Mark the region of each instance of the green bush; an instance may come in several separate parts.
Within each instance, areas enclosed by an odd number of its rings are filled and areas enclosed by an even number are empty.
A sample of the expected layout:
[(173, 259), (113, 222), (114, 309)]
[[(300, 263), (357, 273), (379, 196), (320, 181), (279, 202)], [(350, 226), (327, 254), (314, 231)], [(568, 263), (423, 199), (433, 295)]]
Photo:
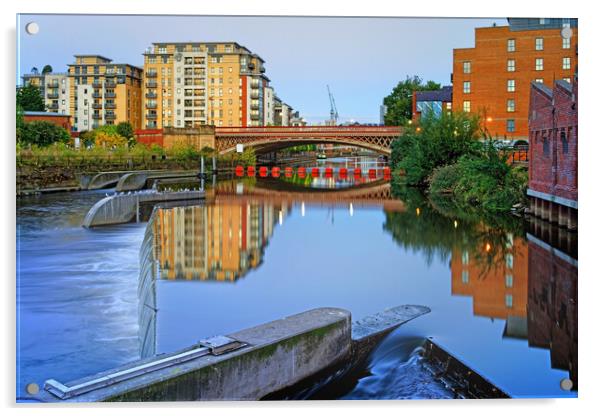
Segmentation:
[(56, 142), (67, 143), (71, 137), (68, 131), (61, 127), (46, 121), (33, 121), (31, 122), (23, 123), (19, 129), (17, 136), (19, 141), (23, 144), (35, 145), (43, 147), (48, 146)]
[(457, 164), (452, 165), (448, 165), (436, 168), (433, 173), (429, 181), (429, 191), (432, 193), (453, 193), (455, 187), (460, 178), (460, 173)]

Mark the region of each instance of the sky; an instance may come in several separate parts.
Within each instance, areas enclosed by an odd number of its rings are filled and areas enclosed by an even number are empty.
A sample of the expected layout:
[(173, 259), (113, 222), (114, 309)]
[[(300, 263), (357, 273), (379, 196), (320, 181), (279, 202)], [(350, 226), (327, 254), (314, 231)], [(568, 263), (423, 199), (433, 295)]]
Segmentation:
[[(235, 41), (265, 59), (266, 74), (279, 97), (290, 105), (312, 124), (329, 119), (330, 107), (327, 89), (328, 84), (335, 98), (340, 122), (353, 120), (365, 123), (378, 123), (381, 101), (400, 81), (413, 74), (448, 86), (452, 69), (453, 48), (474, 47), (474, 28), (493, 25), (507, 25), (506, 19), (408, 18), (259, 17), (203, 16), (131, 16), (97, 15), (24, 15), (18, 16), (17, 53), (17, 83), (23, 73), (50, 63), (55, 72), (67, 72), (67, 64), (74, 62), (73, 54), (99, 54), (119, 63), (127, 63), (143, 67), (143, 51), (154, 42), (197, 41)], [(25, 33), (25, 24), (36, 21), (40, 30), (35, 36)]]

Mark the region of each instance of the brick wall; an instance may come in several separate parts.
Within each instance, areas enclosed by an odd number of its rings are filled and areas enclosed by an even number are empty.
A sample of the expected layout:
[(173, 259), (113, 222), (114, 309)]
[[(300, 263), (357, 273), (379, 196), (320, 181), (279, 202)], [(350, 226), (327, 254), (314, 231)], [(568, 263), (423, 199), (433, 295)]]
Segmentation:
[(71, 131), (71, 125), (70, 121), (71, 117), (70, 115), (54, 115), (54, 113), (51, 115), (32, 115), (24, 114), (23, 119), (26, 122), (38, 121), (42, 121), (49, 122), (65, 129), (68, 131)]
[(553, 91), (544, 86), (535, 84), (531, 85), (529, 124), (530, 150), (529, 181), (529, 189), (576, 201), (578, 200), (578, 179), (577, 175), (578, 165), (578, 83), (576, 79), (571, 85), (561, 80), (556, 82)]

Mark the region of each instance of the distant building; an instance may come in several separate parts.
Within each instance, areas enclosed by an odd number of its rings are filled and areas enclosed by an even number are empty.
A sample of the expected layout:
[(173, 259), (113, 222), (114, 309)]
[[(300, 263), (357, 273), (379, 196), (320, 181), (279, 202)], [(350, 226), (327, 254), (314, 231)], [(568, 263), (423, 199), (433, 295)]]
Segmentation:
[(529, 132), (528, 120), (529, 102), (529, 89), (532, 82), (539, 82), (551, 88), (556, 80), (563, 79), (569, 82), (577, 71), (577, 19), (543, 18), (530, 19), (518, 18), (508, 18), (509, 26), (475, 28), (475, 46), (471, 48), (461, 48), (453, 50), (453, 110), (479, 114), (483, 117), (488, 131), (495, 137), (514, 139), (527, 139)]
[(52, 112), (36, 111), (25, 111), (23, 114), (23, 119), (25, 122), (40, 121), (44, 121), (49, 122), (65, 129), (69, 132), (71, 129), (71, 116), (67, 114), (61, 114)]
[(380, 106), (380, 125), (385, 125), (385, 115), (387, 111), (387, 106), (383, 104), (383, 105)]
[(305, 120), (300, 116), (299, 111), (296, 111), (291, 114), (290, 125), (293, 126), (304, 126), (307, 124)]
[(289, 126), (291, 117), (292, 109), (290, 106), (278, 98), (276, 96), (275, 101), (275, 125), (280, 126)]
[(264, 89), (264, 125), (269, 126), (276, 124), (274, 118), (275, 116), (275, 112), (274, 89), (267, 85)]
[(530, 210), (533, 215), (571, 229), (577, 229), (578, 191), (578, 83), (576, 76), (571, 83), (561, 80), (555, 82), (553, 90), (540, 83), (532, 83), (531, 87), (529, 117), (530, 144), (529, 171), (529, 185), (527, 193), (530, 199)]
[(133, 65), (113, 63), (112, 60), (99, 55), (75, 55), (75, 62), (69, 65), (70, 107), (73, 118), (73, 128), (78, 132), (92, 129), (105, 125), (115, 125), (121, 122), (129, 122), (135, 130), (141, 128), (141, 95), (142, 69)]
[(38, 87), (44, 100), (46, 111), (62, 114), (71, 114), (70, 101), (71, 103), (70, 95), (71, 91), (70, 86), (70, 80), (67, 73), (48, 73), (44, 74), (38, 73), (26, 74), (22, 76), (24, 86), (30, 85), (34, 85)]
[(416, 121), (423, 115), (430, 114), (436, 117), (439, 117), (443, 111), (451, 111), (452, 107), (452, 86), (445, 86), (438, 90), (420, 91), (414, 91), (412, 98), (412, 120)]

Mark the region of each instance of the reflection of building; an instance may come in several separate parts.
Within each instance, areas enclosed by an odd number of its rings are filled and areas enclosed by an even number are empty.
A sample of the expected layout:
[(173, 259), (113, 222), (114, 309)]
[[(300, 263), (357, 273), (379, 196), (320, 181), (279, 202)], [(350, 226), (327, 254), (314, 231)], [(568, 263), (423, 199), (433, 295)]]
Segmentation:
[(206, 280), (233, 281), (241, 277), (249, 270), (258, 266), (261, 262), (263, 251), (273, 231), (274, 219), (274, 205), (242, 204), (233, 203), (216, 205), (181, 207), (158, 210), (153, 226), (155, 237), (155, 257), (159, 262), (162, 278), (169, 279)]
[(528, 267), (527, 245), (523, 239), (508, 237), (509, 242), (505, 252), (503, 265), (496, 264), (488, 265), (484, 263), (487, 253), (484, 246), (481, 253), (454, 250), (451, 263), (452, 279), (452, 294), (457, 295), (471, 296), (473, 300), (473, 311), (475, 315), (501, 319), (507, 319), (513, 316), (512, 323), (520, 325), (515, 318), (526, 318)]
[[(494, 136), (518, 139), (528, 139), (529, 93), (531, 82), (538, 82), (552, 87), (554, 80), (564, 79), (570, 82), (577, 69), (577, 19), (543, 18), (508, 18), (508, 26), (481, 27), (475, 29), (475, 47), (469, 48), (453, 49), (453, 110), (483, 114), (489, 132)], [(560, 34), (564, 28), (566, 33), (571, 35), (565, 38)]]
[(577, 261), (566, 254), (552, 247), (535, 236), (528, 234), (529, 246), (528, 324), (528, 340), (530, 346), (550, 349), (551, 363), (552, 368), (567, 370), (575, 388), (577, 388), (578, 359), (577, 312), (578, 308), (577, 295)]

